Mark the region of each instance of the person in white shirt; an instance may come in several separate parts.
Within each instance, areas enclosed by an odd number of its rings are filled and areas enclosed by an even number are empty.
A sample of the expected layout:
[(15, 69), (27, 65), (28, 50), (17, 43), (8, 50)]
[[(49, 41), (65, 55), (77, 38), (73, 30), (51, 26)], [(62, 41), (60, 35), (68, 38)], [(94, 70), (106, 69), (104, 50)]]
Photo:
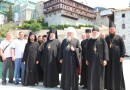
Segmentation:
[(2, 85), (6, 85), (6, 77), (7, 71), (9, 68), (9, 83), (13, 83), (14, 71), (14, 61), (13, 63), (11, 52), (10, 53), (12, 41), (11, 39), (12, 35), (10, 32), (7, 32), (6, 37), (6, 39), (1, 42), (0, 47), (0, 53), (2, 57), (3, 62), (2, 65)]
[(20, 78), (20, 68), (21, 70), (21, 81), (23, 81), (24, 75), (24, 71), (25, 67), (24, 63), (21, 62), (23, 55), (26, 43), (27, 43), (27, 40), (24, 39), (24, 32), (19, 32), (19, 38), (13, 41), (11, 48), (12, 59), (15, 61), (15, 84), (19, 84)]

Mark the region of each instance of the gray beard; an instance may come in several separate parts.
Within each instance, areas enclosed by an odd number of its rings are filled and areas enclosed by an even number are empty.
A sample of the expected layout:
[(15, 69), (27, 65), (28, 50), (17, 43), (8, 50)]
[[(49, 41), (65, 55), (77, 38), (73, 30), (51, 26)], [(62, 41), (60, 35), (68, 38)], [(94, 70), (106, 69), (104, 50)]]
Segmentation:
[(93, 39), (97, 39), (99, 36), (100, 35), (96, 35), (91, 37)]

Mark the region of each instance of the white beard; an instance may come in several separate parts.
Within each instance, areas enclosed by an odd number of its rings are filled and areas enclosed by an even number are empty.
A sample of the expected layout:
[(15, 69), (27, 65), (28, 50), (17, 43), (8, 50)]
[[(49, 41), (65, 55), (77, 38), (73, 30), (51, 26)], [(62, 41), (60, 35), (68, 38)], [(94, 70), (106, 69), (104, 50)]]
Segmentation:
[(73, 39), (71, 37), (67, 37), (67, 41), (71, 42), (70, 41)]
[(99, 34), (95, 35), (92, 35), (91, 39), (92, 38), (93, 39), (97, 39), (99, 36)]

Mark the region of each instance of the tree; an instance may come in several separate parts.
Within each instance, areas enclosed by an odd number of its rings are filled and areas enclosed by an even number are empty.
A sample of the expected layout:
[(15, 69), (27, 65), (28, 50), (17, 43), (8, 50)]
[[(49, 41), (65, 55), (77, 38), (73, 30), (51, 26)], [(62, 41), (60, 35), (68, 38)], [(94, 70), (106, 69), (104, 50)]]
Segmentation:
[(35, 21), (35, 22), (31, 24), (31, 30), (34, 32), (38, 31), (42, 29), (42, 27), (41, 23)]
[(12, 5), (10, 3), (9, 11), (7, 13), (7, 21), (10, 22), (8, 21), (13, 21), (13, 12)]

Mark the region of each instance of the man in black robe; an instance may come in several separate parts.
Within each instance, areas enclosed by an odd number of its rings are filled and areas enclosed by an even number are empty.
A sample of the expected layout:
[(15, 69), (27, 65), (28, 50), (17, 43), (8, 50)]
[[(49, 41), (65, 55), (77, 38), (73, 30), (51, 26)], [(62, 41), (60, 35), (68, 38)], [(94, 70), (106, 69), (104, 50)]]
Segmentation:
[(114, 23), (110, 23), (109, 30), (109, 34), (106, 38), (106, 41), (108, 45), (109, 49), (109, 60), (108, 64), (106, 68), (106, 77), (107, 75), (106, 79), (107, 78), (106, 80), (107, 90), (125, 90), (125, 84), (123, 74), (123, 69), (122, 64), (124, 60), (125, 52), (126, 52), (125, 49), (124, 41), (123, 41), (122, 37), (116, 34), (116, 25), (115, 27)]
[(44, 72), (44, 83), (45, 87), (52, 87), (50, 88), (54, 87), (58, 87), (56, 86), (59, 85), (59, 73), (58, 66), (59, 62), (58, 58), (59, 60), (60, 46), (60, 41), (58, 40), (57, 31), (58, 30), (54, 29), (51, 28), (48, 34), (48, 39), (44, 45), (44, 51), (43, 60), (44, 66), (43, 64)]
[(44, 73), (43, 62), (43, 57), (45, 57), (41, 55), (44, 55), (44, 45), (47, 40), (47, 35), (46, 35), (41, 36), (40, 34), (39, 38), (40, 36), (40, 40), (38, 41), (39, 43), (38, 56), (39, 63), (37, 67), (38, 69), (38, 79), (39, 83), (40, 81), (44, 82), (44, 78), (42, 77), (44, 77)]
[(79, 54), (78, 56), (79, 48), (79, 40), (75, 38), (76, 34), (75, 36), (75, 29), (72, 27), (68, 27), (67, 32), (67, 38), (63, 40), (61, 46), (61, 50), (60, 63), (62, 63), (62, 69), (61, 84), (61, 88), (64, 90), (78, 90), (78, 70), (79, 62), (78, 58)]
[(40, 63), (39, 62), (37, 59), (38, 53), (38, 47), (39, 45), (36, 40), (36, 36), (31, 32), (30, 32), (28, 40), (28, 42), (25, 47), (24, 53), (22, 61), (23, 62), (25, 63), (25, 72), (23, 85), (27, 86), (28, 85), (34, 86), (34, 85), (38, 83), (37, 71), (36, 64)]
[(38, 38), (39, 47), (38, 50), (38, 56), (39, 64), (37, 64), (37, 68), (38, 76), (38, 82), (43, 82), (43, 70), (41, 65), (42, 61), (41, 63), (42, 59), (41, 57), (42, 55), (42, 49), (43, 43), (42, 45), (43, 41), (42, 35), (39, 35)]
[(85, 85), (81, 88), (86, 89), (87, 87), (87, 67), (85, 58), (86, 54), (87, 44), (90, 38), (91, 30), (92, 29), (86, 29), (85, 31), (86, 35), (86, 39), (81, 42), (82, 54), (82, 59), (81, 72), (81, 80), (80, 85)]
[(108, 51), (108, 47), (106, 42), (105, 39), (100, 37), (99, 34), (99, 29), (98, 27), (94, 27), (92, 30), (92, 37), (93, 38), (89, 39), (87, 47), (86, 59), (86, 63), (88, 66), (88, 71), (87, 86), (87, 90), (104, 90), (104, 81), (105, 67), (107, 64), (107, 62), (109, 58)]

